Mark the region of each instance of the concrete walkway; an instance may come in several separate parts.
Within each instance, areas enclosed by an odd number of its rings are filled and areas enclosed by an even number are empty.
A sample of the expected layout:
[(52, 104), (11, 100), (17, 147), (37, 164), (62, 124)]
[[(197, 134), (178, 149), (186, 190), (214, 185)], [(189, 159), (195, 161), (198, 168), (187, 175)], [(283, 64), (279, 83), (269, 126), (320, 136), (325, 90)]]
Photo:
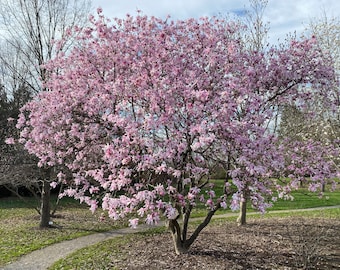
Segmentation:
[[(100, 242), (112, 238), (142, 231), (152, 228), (151, 226), (144, 225), (140, 225), (137, 229), (125, 228), (120, 229), (109, 232), (93, 234), (66, 241), (60, 242), (32, 252), (19, 258), (18, 260), (1, 268), (1, 270), (45, 270), (54, 263), (59, 260), (66, 257), (77, 250)], [(319, 210), (335, 208), (340, 208), (340, 204), (336, 206), (303, 209), (274, 211), (268, 211), (268, 214), (275, 213), (282, 213), (297, 212)], [(228, 213), (226, 214), (213, 216), (213, 219), (224, 218), (234, 216), (238, 216), (238, 213)], [(248, 215), (259, 214), (253, 211), (252, 213), (248, 213)], [(194, 220), (200, 220), (204, 218), (195, 218)], [(162, 226), (165, 224), (160, 224), (157, 226)]]
[(53, 244), (44, 248), (34, 251), (21, 257), (16, 261), (1, 268), (1, 270), (45, 270), (55, 262), (61, 259), (66, 257), (77, 250), (100, 242), (108, 239), (145, 230), (150, 227), (144, 226), (140, 226), (136, 229), (127, 228), (119, 229), (114, 231), (101, 233), (97, 233), (85, 236), (70, 240), (64, 241), (59, 243)]

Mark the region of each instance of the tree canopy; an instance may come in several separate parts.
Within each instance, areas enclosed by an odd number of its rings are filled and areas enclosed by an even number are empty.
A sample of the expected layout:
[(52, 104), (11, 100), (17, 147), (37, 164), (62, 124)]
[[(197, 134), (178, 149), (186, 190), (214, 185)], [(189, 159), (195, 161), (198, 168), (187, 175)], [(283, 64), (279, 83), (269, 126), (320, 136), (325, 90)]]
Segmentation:
[[(114, 219), (135, 215), (129, 222), (133, 228), (142, 220), (149, 224), (157, 223), (163, 215), (169, 222), (169, 228), (173, 236), (177, 253), (185, 252), (220, 207), (238, 209), (244, 189), (248, 192), (253, 206), (263, 212), (278, 197), (287, 195), (292, 188), (298, 188), (297, 181), (308, 181), (310, 188), (314, 190), (327, 179), (334, 177), (338, 172), (334, 168), (331, 157), (337, 153), (335, 145), (324, 145), (310, 140), (297, 143), (289, 140), (279, 141), (276, 134), (268, 130), (277, 105), (294, 104), (302, 108), (306, 100), (317, 95), (321, 101), (332, 105), (327, 89), (334, 79), (334, 75), (329, 58), (321, 52), (316, 39), (294, 40), (280, 47), (274, 47), (265, 52), (249, 50), (240, 39), (241, 25), (216, 18), (191, 19), (180, 21), (137, 15), (111, 21), (104, 18), (99, 9), (98, 18), (91, 17), (91, 25), (85, 29), (76, 29), (79, 46), (67, 54), (61, 53), (44, 66), (51, 74), (45, 86), (49, 91), (43, 92), (23, 107), (17, 126), (21, 131), (20, 141), (27, 150), (38, 157), (40, 166), (64, 165), (67, 170), (58, 172), (59, 181), (67, 183), (69, 187), (64, 193), (89, 204), (94, 212), (99, 205)], [(227, 170), (226, 192), (232, 184), (237, 190), (231, 195), (216, 196), (214, 187), (209, 181), (210, 175), (216, 166), (222, 166)], [(200, 203), (207, 206), (207, 216), (190, 237), (186, 236), (191, 210)], [(283, 184), (277, 180), (284, 179), (289, 175), (291, 181)], [(181, 216), (184, 222), (180, 225), (178, 220)]]

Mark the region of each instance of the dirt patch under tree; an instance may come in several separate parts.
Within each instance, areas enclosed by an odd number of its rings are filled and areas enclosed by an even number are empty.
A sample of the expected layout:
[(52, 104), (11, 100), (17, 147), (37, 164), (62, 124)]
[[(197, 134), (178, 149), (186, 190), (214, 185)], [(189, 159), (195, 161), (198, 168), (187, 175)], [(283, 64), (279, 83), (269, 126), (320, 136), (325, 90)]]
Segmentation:
[(279, 219), (258, 219), (250, 220), (246, 226), (239, 227), (235, 224), (230, 222), (219, 222), (209, 226), (203, 231), (188, 253), (178, 256), (174, 252), (169, 233), (155, 234), (130, 243), (121, 247), (121, 252), (126, 255), (121, 258), (112, 258), (112, 266), (122, 269), (189, 269), (194, 270), (231, 269), (340, 269), (340, 220), (336, 219), (294, 218), (283, 218)]

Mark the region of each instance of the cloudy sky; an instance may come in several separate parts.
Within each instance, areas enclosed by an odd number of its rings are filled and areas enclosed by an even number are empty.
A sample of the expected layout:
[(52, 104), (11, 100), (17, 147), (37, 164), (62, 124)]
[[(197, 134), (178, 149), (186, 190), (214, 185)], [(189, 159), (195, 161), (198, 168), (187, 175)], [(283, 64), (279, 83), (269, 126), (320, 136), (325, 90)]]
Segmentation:
[[(160, 17), (165, 17), (169, 15), (174, 19), (183, 19), (191, 17), (197, 17), (224, 14), (242, 14), (245, 9), (249, 8), (249, 0), (92, 0), (94, 8), (98, 7), (102, 7), (105, 15), (108, 17), (123, 17), (128, 13), (135, 16), (137, 9), (142, 10), (144, 14)], [(315, 17), (320, 18), (325, 11), (328, 17), (335, 17), (340, 16), (340, 0), (269, 0), (264, 16), (264, 22), (270, 22), (270, 31), (269, 36), (270, 42), (275, 43), (279, 39), (283, 41), (287, 34), (296, 31), (298, 35), (303, 31), (308, 22)]]

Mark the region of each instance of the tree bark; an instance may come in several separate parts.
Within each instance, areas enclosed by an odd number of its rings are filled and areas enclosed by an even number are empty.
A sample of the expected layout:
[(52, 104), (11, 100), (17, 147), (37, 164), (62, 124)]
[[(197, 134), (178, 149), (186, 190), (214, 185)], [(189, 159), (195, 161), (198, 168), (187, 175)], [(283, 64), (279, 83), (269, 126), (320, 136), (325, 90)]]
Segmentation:
[(168, 228), (170, 231), (172, 238), (175, 250), (175, 253), (178, 255), (187, 253), (189, 249), (190, 248), (185, 245), (185, 241), (182, 240), (181, 235), (181, 231), (179, 223), (178, 224), (177, 220), (169, 220)]
[(60, 184), (60, 186), (57, 196), (58, 194), (54, 208), (52, 209), (51, 214), (51, 215), (49, 216), (54, 217), (59, 205), (60, 199), (59, 195), (60, 195), (63, 188), (63, 184)]
[(187, 230), (189, 219), (189, 217), (191, 210), (188, 211), (185, 216), (183, 222), (183, 233), (181, 233), (181, 228), (177, 220), (178, 219), (169, 220), (168, 227), (172, 236), (174, 246), (176, 254), (178, 255), (187, 253), (190, 247), (197, 238), (200, 233), (210, 222), (212, 217), (215, 213), (220, 207), (220, 203), (217, 203), (214, 208), (215, 209), (210, 210), (207, 215), (203, 222), (198, 226), (190, 237), (191, 238), (187, 239)]
[(42, 229), (43, 228), (47, 228), (51, 225), (49, 223), (50, 221), (50, 188), (51, 190), (49, 179), (50, 181), (50, 169), (47, 169), (46, 176), (47, 179), (44, 179), (43, 184), (41, 196), (41, 208), (40, 212), (41, 214), (40, 219), (40, 223), (39, 227)]
[(244, 190), (241, 201), (240, 202), (240, 211), (239, 215), (237, 219), (238, 226), (242, 226), (246, 224), (246, 220), (247, 204), (247, 192), (245, 191)]

